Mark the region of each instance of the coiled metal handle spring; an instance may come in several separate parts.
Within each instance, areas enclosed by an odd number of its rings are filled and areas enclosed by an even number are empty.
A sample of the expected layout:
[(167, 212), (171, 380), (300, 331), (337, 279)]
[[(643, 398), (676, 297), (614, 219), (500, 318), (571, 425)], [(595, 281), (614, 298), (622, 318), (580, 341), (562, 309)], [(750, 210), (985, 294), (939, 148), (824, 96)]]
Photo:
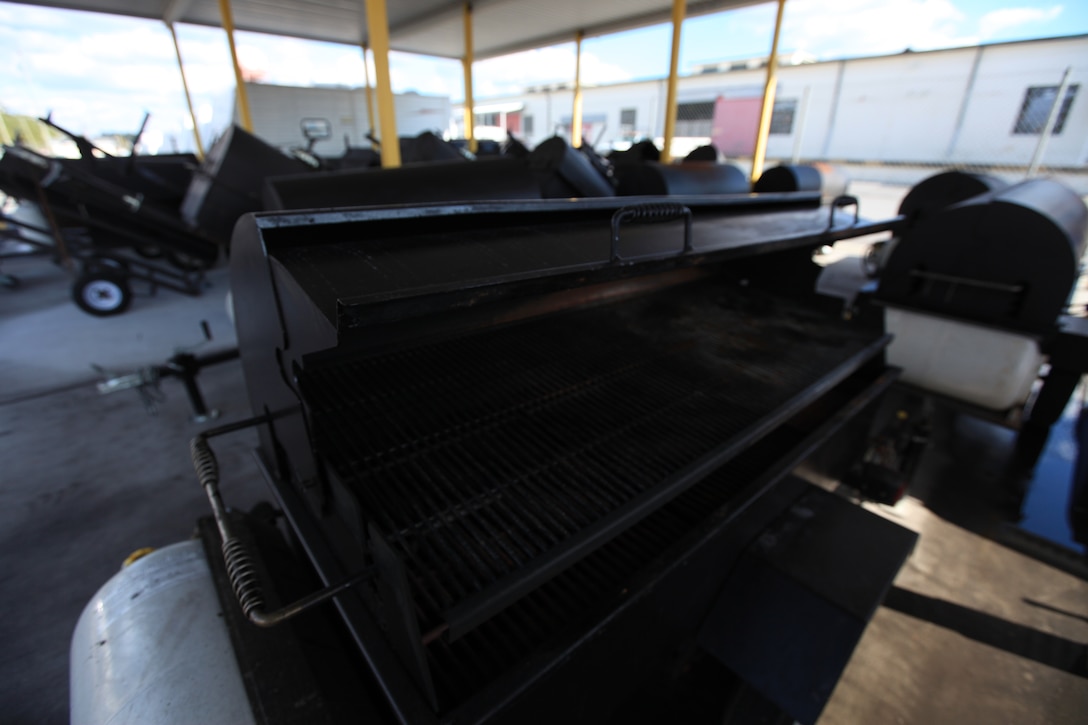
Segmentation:
[(197, 476), (208, 497), (222, 540), (221, 546), (225, 565), (232, 588), (243, 611), (248, 618), (264, 608), (264, 600), (255, 566), (243, 543), (231, 530), (225, 507), (218, 489), (219, 470), (217, 460), (205, 437), (199, 436), (190, 442), (190, 453)]
[(374, 576), (377, 567), (366, 567), (340, 582), (306, 596), (273, 612), (265, 612), (265, 599), (255, 563), (244, 543), (232, 530), (229, 518), (219, 490), (219, 472), (217, 460), (207, 440), (210, 437), (239, 430), (268, 421), (266, 415), (203, 432), (190, 442), (190, 454), (198, 479), (208, 498), (221, 539), (224, 562), (232, 588), (243, 612), (250, 621), (264, 627), (276, 625), (316, 605), (328, 600), (347, 589)]
[(612, 237), (611, 242), (611, 262), (616, 263), (624, 260), (619, 253), (620, 228), (623, 223), (645, 224), (666, 222), (678, 219), (683, 219), (685, 224), (683, 246), (679, 254), (683, 255), (692, 251), (692, 213), (689, 207), (677, 203), (658, 202), (638, 204), (621, 208), (613, 214), (611, 222)]
[(231, 538), (223, 541), (222, 550), (229, 579), (233, 590), (241, 608), (247, 618), (251, 618), (253, 613), (264, 609), (265, 603), (263, 593), (260, 587), (256, 567), (241, 540), (237, 538)]

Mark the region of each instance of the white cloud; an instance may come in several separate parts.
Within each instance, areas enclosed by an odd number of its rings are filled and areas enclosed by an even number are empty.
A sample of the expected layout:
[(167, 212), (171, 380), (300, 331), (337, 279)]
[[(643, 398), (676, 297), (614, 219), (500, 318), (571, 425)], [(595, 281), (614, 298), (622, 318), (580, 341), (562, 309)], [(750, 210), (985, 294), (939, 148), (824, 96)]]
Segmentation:
[[(52, 109), (58, 121), (86, 134), (136, 128), (145, 109), (153, 112), (153, 123), (183, 131), (187, 112), (169, 34), (162, 23), (0, 3), (0, 103), (13, 112), (41, 115)], [(1055, 20), (1064, 7), (1022, 0), (1024, 6), (967, 15), (960, 0), (792, 0), (786, 4), (782, 52), (803, 49), (823, 59), (970, 45), (1030, 24)], [(240, 32), (237, 40), (244, 65), (263, 71), (265, 81), (293, 85), (330, 84), (361, 86), (365, 77), (360, 49)], [(478, 62), (474, 68), (475, 96), (481, 99), (520, 92), (526, 86), (573, 82), (575, 59), (573, 42)], [(234, 81), (224, 32), (216, 28), (177, 26), (195, 105), (215, 106), (217, 127), (222, 128)], [(661, 26), (640, 31), (639, 42), (590, 39), (582, 54), (583, 81), (589, 86), (666, 73)], [(700, 60), (764, 53), (771, 34), (772, 4), (705, 18), (711, 28), (685, 41)], [(447, 95), (456, 103), (462, 99), (462, 75), (460, 62), (395, 52), (389, 57), (394, 91)], [(722, 38), (759, 39), (743, 48)]]
[(989, 12), (982, 16), (979, 22), (979, 35), (983, 40), (990, 39), (1007, 30), (1017, 28), (1023, 25), (1054, 20), (1063, 12), (1063, 6), (1056, 5), (1048, 8), (1026, 7), (1000, 9)]
[(253, 34), (239, 34), (238, 45), (239, 61), (247, 77), (252, 77), (263, 82), (294, 86), (332, 85), (361, 86), (364, 82), (364, 74), (361, 49), (352, 46), (317, 43), (310, 41)]
[[(479, 98), (504, 95), (520, 92), (527, 86), (555, 83), (572, 83), (574, 78), (576, 57), (573, 47), (564, 45), (548, 47), (480, 61), (474, 66), (474, 95)], [(619, 65), (604, 61), (592, 53), (583, 51), (581, 72), (583, 83), (589, 85), (617, 82), (630, 79), (631, 75)]]
[(977, 42), (977, 38), (965, 32), (966, 15), (949, 0), (840, 0), (834, 4), (834, 11), (829, 11), (828, 3), (817, 0), (793, 0), (786, 7), (781, 47), (786, 50), (803, 49), (824, 58), (901, 52), (906, 49), (920, 50), (971, 45)]
[[(416, 92), (422, 94), (450, 96), (459, 98), (463, 97), (463, 74), (461, 62), (455, 60), (432, 58), (408, 53), (390, 52), (390, 72), (392, 89), (397, 93)], [(367, 55), (370, 62), (370, 78), (373, 85), (376, 78), (373, 65), (373, 55)]]
[[(167, 149), (173, 146), (171, 139), (186, 148), (193, 145), (186, 124), (191, 126), (170, 35), (161, 23), (90, 14), (0, 5), (0, 71), (0, 103), (10, 112), (40, 117), (50, 113), (54, 121), (73, 132), (91, 136), (107, 132), (135, 132), (145, 111), (152, 113), (148, 130), (163, 136)], [(194, 103), (221, 107), (234, 87), (226, 41), (221, 30), (178, 26), (178, 31)], [(216, 132), (227, 120), (218, 117), (216, 127), (205, 131)]]

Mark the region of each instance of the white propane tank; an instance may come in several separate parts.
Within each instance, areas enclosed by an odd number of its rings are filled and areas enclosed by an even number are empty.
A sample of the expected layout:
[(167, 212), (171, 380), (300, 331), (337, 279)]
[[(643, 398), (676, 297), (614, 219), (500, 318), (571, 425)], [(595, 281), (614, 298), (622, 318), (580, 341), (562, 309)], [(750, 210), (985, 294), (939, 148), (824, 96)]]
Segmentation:
[(196, 540), (175, 544), (151, 553), (121, 570), (101, 588), (84, 609), (73, 635), (70, 654), (70, 721), (75, 725), (86, 723), (134, 724), (227, 723), (255, 723), (236, 661), (202, 544)]
[(1026, 402), (1045, 358), (1040, 351), (1036, 340), (1027, 336), (905, 310), (889, 306), (885, 308), (885, 328), (895, 336), (888, 349), (888, 363), (903, 368), (902, 380), (918, 387), (996, 411), (1004, 411)]

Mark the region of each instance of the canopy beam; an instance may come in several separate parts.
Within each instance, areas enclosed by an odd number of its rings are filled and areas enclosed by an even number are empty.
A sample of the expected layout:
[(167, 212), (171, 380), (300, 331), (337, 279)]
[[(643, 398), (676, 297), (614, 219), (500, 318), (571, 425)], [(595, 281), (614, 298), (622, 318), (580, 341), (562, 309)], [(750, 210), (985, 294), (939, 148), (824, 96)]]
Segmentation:
[(674, 136), (677, 112), (677, 92), (679, 69), (679, 56), (682, 26), (686, 10), (686, 0), (673, 0), (672, 13), (672, 38), (670, 68), (667, 84), (663, 147), (661, 154), (661, 163), (668, 163), (672, 160), (671, 147)]
[(196, 151), (198, 159), (203, 160), (205, 153), (188, 83), (185, 71), (177, 35), (174, 26), (172, 22), (166, 21), (165, 23), (171, 35), (175, 51), (184, 92), (191, 121)]
[(581, 81), (581, 64), (582, 48), (584, 35), (581, 30), (576, 35), (576, 58), (574, 84), (574, 91), (572, 115), (571, 140), (572, 146), (576, 148), (581, 147), (583, 142), (582, 136), (583, 128), (583, 97)]
[(219, 8), (223, 28), (227, 36), (236, 82), (236, 93), (237, 107), (243, 129), (251, 133), (253, 132), (253, 127), (248, 98), (242, 73), (238, 58), (234, 35), (234, 26), (230, 0), (219, 0)]
[(465, 2), (463, 7), (464, 55), (462, 59), (464, 79), (464, 116), (465, 138), (467, 139), (469, 152), (477, 153), (478, 145), (475, 136), (475, 118), (473, 84), (474, 40), (473, 42), (473, 11), (471, 3)]
[(366, 0), (366, 13), (369, 36), (369, 44), (374, 56), (381, 143), (380, 148), (383, 168), (391, 168), (400, 167), (401, 161), (399, 138), (396, 127), (394, 99), (391, 85), (388, 56), (390, 47), (388, 18), (386, 4), (386, 0)]
[(192, 4), (192, 0), (168, 0), (163, 10), (162, 17), (163, 21), (168, 25), (172, 25), (177, 22), (189, 11)]
[(370, 79), (368, 57), (368, 45), (365, 41), (361, 46), (362, 50), (364, 65), (365, 97), (368, 125), (368, 135), (372, 137), (375, 133), (375, 120), (373, 91)]
[(785, 4), (786, 0), (778, 0), (777, 12), (770, 55), (767, 64), (766, 79), (757, 136), (753, 156), (751, 174), (751, 180), (753, 184), (759, 179), (763, 171), (777, 86), (778, 48)]

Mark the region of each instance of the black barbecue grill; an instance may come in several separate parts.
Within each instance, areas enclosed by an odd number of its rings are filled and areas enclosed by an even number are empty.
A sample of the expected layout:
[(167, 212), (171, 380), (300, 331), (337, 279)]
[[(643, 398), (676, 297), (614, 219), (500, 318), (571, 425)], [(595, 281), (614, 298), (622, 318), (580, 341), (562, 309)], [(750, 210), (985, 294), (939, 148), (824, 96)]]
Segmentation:
[(879, 353), (884, 338), (871, 339), (791, 309), (739, 310), (715, 283), (697, 282), (646, 297), (351, 363), (318, 368), (301, 379), (301, 391), (309, 405), (316, 451), (365, 512), (373, 512), (375, 529), (407, 564), (425, 629), (446, 628), (454, 640), (681, 492)]
[[(896, 373), (883, 365), (884, 332), (830, 315), (812, 295), (781, 295), (765, 272), (777, 264), (808, 265), (813, 247), (881, 228), (829, 217), (813, 193), (754, 196), (497, 203), (256, 215), (238, 226), (231, 259), (240, 346), (254, 412), (263, 416), (260, 453), (274, 490), (312, 563), (326, 582), (371, 565), (375, 578), (336, 600), (344, 621), (381, 684), (394, 717), (404, 721), (599, 720), (696, 641), (733, 562), (753, 537), (803, 496), (807, 485), (788, 476), (799, 463), (840, 440), (839, 466), (861, 453), (850, 441), (865, 439), (876, 404)], [(873, 607), (910, 546), (910, 536), (895, 540), (895, 563), (876, 586)], [(608, 675), (594, 671), (602, 656), (608, 660)]]

